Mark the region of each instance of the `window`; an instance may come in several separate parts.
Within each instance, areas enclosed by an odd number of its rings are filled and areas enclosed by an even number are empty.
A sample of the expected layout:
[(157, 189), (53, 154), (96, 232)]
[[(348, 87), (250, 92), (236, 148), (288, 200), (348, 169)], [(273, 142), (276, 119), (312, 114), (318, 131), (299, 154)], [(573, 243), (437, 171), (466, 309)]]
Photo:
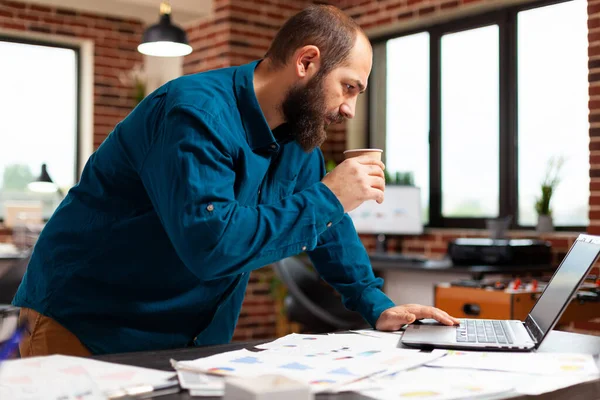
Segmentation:
[(429, 191), (429, 39), (429, 34), (425, 32), (393, 39), (387, 42), (387, 77), (387, 87), (392, 88), (385, 93), (387, 98), (386, 149), (394, 149), (394, 157), (386, 158), (386, 170), (393, 176), (397, 173), (411, 172), (416, 186), (421, 187), (421, 197), (424, 223), (428, 223)]
[(49, 175), (59, 188), (64, 192), (74, 185), (77, 171), (78, 93), (78, 53), (76, 49), (60, 47), (44, 44), (17, 42), (4, 38), (0, 38), (0, 86), (0, 108), (2, 116), (0, 120), (0, 219), (3, 218), (5, 203), (12, 201), (42, 202), (44, 218), (48, 218), (61, 199), (58, 192), (40, 193), (29, 190), (27, 185), (41, 174), (42, 164), (46, 164)]
[(442, 217), (495, 217), (498, 213), (498, 203), (499, 187), (498, 177), (499, 143), (498, 31), (498, 25), (492, 25), (475, 29), (443, 35), (441, 39), (441, 156), (442, 179)]
[[(535, 205), (550, 160), (562, 157), (565, 161), (560, 172), (560, 181), (551, 203), (555, 226), (559, 229), (581, 229), (588, 224), (589, 180), (589, 163), (587, 2), (582, 0), (540, 2), (506, 9), (374, 42), (374, 65), (371, 82), (371, 117), (382, 115), (373, 105), (381, 105), (386, 98), (384, 122), (371, 119), (371, 145), (385, 146), (384, 158), (389, 172), (413, 172), (416, 185), (422, 188), (424, 209), (429, 213), (423, 218), (432, 227), (484, 228), (486, 219), (512, 215), (513, 227), (531, 228), (537, 223)], [(385, 61), (386, 68), (377, 67)], [(378, 75), (386, 74), (384, 82)]]
[(589, 125), (588, 121), (587, 12), (585, 1), (572, 1), (518, 13), (518, 162), (519, 224), (524, 225), (534, 225), (536, 216), (532, 207), (538, 194), (539, 182), (543, 179), (549, 158), (564, 157), (564, 163), (561, 172), (562, 179), (553, 197), (552, 203), (554, 224), (582, 226), (588, 225), (589, 183)]

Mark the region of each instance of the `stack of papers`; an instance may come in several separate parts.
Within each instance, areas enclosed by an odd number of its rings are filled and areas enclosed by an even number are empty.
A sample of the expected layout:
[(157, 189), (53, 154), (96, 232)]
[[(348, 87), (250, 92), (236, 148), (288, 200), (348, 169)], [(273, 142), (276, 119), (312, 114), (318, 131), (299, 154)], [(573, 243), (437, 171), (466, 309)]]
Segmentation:
[(199, 373), (195, 371), (190, 371), (179, 368), (177, 373), (181, 387), (185, 389), (189, 390), (191, 396), (213, 397), (218, 397), (224, 395), (224, 381), (222, 376), (205, 374)]
[[(261, 351), (239, 350), (190, 361), (180, 361), (173, 364), (178, 371), (183, 387), (189, 389), (192, 395), (217, 395), (222, 393), (223, 383), (218, 381), (214, 376), (254, 377), (266, 374), (281, 375), (309, 385), (314, 393), (345, 391), (345, 386), (378, 374), (398, 372), (423, 365), (445, 355), (447, 351), (436, 351), (429, 353), (395, 348), (398, 338), (390, 346), (390, 341), (371, 336), (351, 334), (321, 335), (308, 335), (292, 334), (272, 342), (257, 346)], [(192, 372), (197, 374), (193, 378)]]
[(174, 373), (92, 360), (86, 358), (55, 355), (43, 357), (36, 357), (0, 362), (0, 399), (23, 400), (43, 399), (80, 400), (89, 400), (104, 399), (111, 394), (125, 390), (134, 390), (135, 388), (164, 385), (170, 378), (175, 377)]

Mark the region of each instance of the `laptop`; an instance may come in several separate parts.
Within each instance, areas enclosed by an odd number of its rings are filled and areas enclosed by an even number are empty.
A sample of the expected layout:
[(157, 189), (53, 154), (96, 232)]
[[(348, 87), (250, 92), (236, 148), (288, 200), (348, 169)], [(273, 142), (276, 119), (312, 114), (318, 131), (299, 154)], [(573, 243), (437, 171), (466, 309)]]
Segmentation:
[(413, 347), (430, 347), (471, 350), (531, 351), (538, 348), (550, 330), (554, 327), (582, 283), (595, 263), (600, 253), (600, 236), (594, 236), (581, 234), (575, 241), (525, 320), (526, 321), (509, 320), (461, 319), (461, 326), (445, 326), (438, 323), (434, 324), (412, 324), (407, 327), (401, 339), (402, 344)]

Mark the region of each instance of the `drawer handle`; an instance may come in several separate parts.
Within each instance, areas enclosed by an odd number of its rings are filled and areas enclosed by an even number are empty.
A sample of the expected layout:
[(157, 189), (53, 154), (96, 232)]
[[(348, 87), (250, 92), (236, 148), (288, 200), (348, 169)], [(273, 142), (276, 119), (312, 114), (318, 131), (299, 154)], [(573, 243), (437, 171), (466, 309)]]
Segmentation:
[(480, 306), (477, 304), (466, 303), (463, 307), (463, 312), (465, 315), (474, 316), (479, 316), (481, 311)]

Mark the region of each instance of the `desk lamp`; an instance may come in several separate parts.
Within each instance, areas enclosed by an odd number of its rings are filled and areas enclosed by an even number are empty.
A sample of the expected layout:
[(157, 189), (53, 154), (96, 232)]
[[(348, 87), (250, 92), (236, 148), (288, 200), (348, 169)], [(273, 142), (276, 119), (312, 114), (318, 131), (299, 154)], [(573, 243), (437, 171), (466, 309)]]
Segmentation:
[(28, 184), (28, 189), (35, 192), (42, 193), (51, 193), (56, 192), (62, 197), (64, 197), (64, 194), (60, 187), (54, 183), (49, 174), (47, 170), (47, 165), (43, 162), (40, 176), (34, 181)]

